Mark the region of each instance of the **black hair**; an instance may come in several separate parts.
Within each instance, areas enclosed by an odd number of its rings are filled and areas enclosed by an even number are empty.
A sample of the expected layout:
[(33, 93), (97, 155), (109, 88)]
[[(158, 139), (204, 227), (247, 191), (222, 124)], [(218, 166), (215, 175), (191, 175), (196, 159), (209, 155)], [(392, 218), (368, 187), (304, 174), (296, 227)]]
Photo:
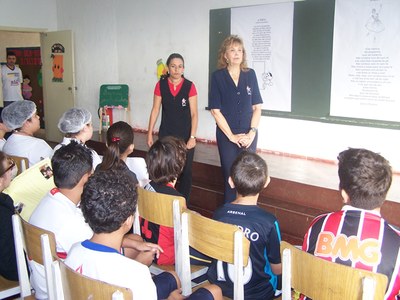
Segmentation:
[(16, 56), (16, 53), (12, 51), (7, 51), (6, 57), (11, 56)]
[(383, 157), (377, 153), (365, 149), (349, 148), (349, 149), (341, 152), (338, 156), (338, 173), (340, 181), (339, 188), (344, 190), (350, 198), (350, 204), (355, 207), (363, 209), (370, 210), (380, 207), (385, 200), (392, 181), (392, 170), (388, 161)]
[(118, 230), (128, 217), (133, 215), (136, 209), (137, 199), (137, 194), (136, 185), (128, 174), (123, 172), (121, 173), (116, 170), (96, 171), (89, 179), (84, 188), (80, 206), (85, 220), (90, 226), (94, 233), (110, 233)]
[(236, 189), (237, 193), (242, 196), (257, 195), (263, 190), (268, 179), (268, 170), (266, 162), (257, 154), (252, 152), (242, 151), (236, 158), (231, 168), (231, 177)]
[(184, 65), (184, 59), (182, 55), (178, 53), (174, 53), (170, 54), (166, 62), (166, 65), (169, 66), (171, 62), (171, 60), (177, 58), (182, 60), (182, 61)]
[(56, 150), (51, 160), (55, 185), (59, 188), (71, 189), (74, 188), (85, 174), (92, 172), (93, 165), (92, 167), (93, 162), (92, 153), (90, 149), (85, 146), (80, 144), (75, 141), (71, 141), (68, 145), (63, 145), (60, 149)]
[(179, 177), (182, 171), (186, 161), (186, 153), (187, 155), (186, 145), (182, 139), (170, 136), (166, 136), (156, 141), (150, 148), (146, 157), (146, 161), (150, 180), (160, 184), (164, 184), (171, 182)]
[(99, 165), (99, 169), (102, 170), (118, 169), (121, 162), (120, 156), (127, 150), (129, 146), (133, 144), (134, 138), (132, 127), (128, 123), (120, 121), (111, 125), (107, 132), (107, 149), (104, 155), (102, 163)]
[[(184, 66), (184, 59), (182, 55), (178, 53), (172, 53), (172, 55), (171, 53), (167, 59), (166, 64), (166, 65), (168, 68), (170, 64), (172, 59), (173, 59), (177, 58), (182, 60)], [(166, 75), (162, 75), (160, 79), (165, 79), (170, 76), (169, 72), (168, 71)], [(183, 78), (183, 75), (182, 76)]]

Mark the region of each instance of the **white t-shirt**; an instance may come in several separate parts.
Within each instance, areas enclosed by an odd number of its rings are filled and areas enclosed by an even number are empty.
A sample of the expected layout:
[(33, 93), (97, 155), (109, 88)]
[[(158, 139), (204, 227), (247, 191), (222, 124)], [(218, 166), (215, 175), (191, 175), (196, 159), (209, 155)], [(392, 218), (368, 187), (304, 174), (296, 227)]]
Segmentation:
[(6, 139), (2, 138), (4, 139), (0, 139), (0, 151), (2, 151), (5, 143), (6, 141)]
[(29, 163), (29, 167), (30, 167), (45, 158), (52, 156), (53, 151), (51, 147), (42, 139), (30, 136), (13, 133), (7, 140), (3, 147), (3, 152), (9, 155), (19, 156), (28, 158)]
[(3, 90), (2, 88), (3, 94), (3, 101), (14, 101), (23, 100), (22, 94), (21, 87), (23, 80), (21, 69), (19, 67), (15, 66), (14, 70), (11, 70), (7, 65), (1, 66), (1, 75)]
[[(64, 137), (62, 142), (54, 147), (53, 153), (64, 145), (67, 145), (72, 142), (70, 141), (75, 141), (79, 143), (81, 143), (80, 141), (74, 138), (70, 138)], [(98, 164), (99, 164), (102, 162), (102, 158), (98, 155), (96, 151), (90, 148), (88, 149), (90, 149), (92, 153), (93, 163), (93, 170), (95, 170)]]
[(83, 242), (75, 244), (71, 249), (65, 262), (68, 266), (86, 276), (112, 284), (131, 289), (133, 294), (133, 299), (138, 300), (148, 300), (157, 299), (157, 294), (156, 287), (153, 281), (148, 267), (132, 259), (127, 258), (114, 249), (87, 240)]
[[(81, 211), (74, 203), (65, 196), (55, 187), (44, 197), (33, 212), (29, 220), (31, 224), (50, 231), (54, 233), (56, 238), (56, 248), (57, 253), (60, 258), (65, 258), (73, 244), (87, 239), (92, 237), (93, 232), (89, 226), (85, 221)], [(28, 261), (32, 271), (31, 276), (31, 283), (36, 292), (35, 296), (39, 299), (47, 299), (47, 291), (45, 278), (44, 267), (34, 261)]]

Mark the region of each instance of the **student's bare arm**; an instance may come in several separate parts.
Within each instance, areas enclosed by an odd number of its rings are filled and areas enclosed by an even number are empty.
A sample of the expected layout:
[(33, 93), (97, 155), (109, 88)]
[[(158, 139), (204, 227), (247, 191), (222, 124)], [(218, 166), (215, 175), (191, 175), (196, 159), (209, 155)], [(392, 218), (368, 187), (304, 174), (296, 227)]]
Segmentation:
[(272, 272), (276, 275), (278, 275), (282, 274), (282, 265), (281, 263), (277, 264), (272, 264), (271, 262), (271, 268)]

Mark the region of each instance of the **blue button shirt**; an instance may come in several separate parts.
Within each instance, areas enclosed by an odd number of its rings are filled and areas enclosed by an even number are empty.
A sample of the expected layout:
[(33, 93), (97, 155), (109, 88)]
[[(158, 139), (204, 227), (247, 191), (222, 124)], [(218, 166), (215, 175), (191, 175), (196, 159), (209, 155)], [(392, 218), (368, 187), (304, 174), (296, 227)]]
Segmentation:
[(209, 95), (209, 109), (219, 109), (227, 121), (233, 133), (242, 133), (250, 129), (251, 121), (253, 110), (252, 106), (254, 105), (263, 103), (258, 86), (256, 75), (253, 69), (248, 69), (248, 71), (241, 71), (239, 77), (238, 86), (236, 86), (226, 68), (215, 71), (212, 75), (210, 92)]

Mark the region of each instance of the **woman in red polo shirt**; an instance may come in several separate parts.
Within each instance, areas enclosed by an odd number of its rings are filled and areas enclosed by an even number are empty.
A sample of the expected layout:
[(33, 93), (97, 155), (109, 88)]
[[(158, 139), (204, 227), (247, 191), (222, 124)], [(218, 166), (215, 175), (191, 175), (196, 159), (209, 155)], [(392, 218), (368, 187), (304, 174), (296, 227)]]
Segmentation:
[(198, 122), (197, 95), (197, 91), (194, 84), (183, 76), (184, 70), (184, 59), (179, 53), (173, 53), (168, 57), (167, 62), (168, 72), (166, 76), (162, 76), (159, 82), (157, 82), (154, 92), (153, 106), (151, 112), (149, 121), (147, 143), (150, 148), (153, 143), (153, 130), (162, 106), (162, 114), (158, 137), (172, 136), (183, 139), (186, 144), (187, 150), (187, 159), (181, 175), (178, 180), (177, 189), (185, 198), (188, 204), (192, 183), (192, 165), (196, 143), (196, 134)]

